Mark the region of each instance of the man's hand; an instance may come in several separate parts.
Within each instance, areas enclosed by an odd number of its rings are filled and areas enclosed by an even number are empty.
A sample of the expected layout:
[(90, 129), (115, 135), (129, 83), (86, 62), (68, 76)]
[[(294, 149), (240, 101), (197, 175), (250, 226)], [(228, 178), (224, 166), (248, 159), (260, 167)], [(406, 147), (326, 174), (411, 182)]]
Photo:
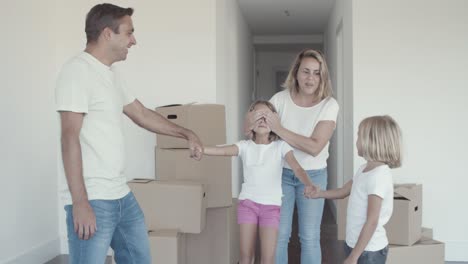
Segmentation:
[(190, 153), (190, 157), (196, 160), (201, 160), (204, 151), (203, 150), (203, 146), (200, 139), (199, 139), (197, 135), (192, 132), (188, 138), (188, 141)]
[(88, 201), (73, 203), (72, 207), (73, 209), (72, 215), (73, 214), (74, 229), (80, 239), (87, 240), (93, 236), (97, 230), (96, 222), (96, 218), (93, 210)]

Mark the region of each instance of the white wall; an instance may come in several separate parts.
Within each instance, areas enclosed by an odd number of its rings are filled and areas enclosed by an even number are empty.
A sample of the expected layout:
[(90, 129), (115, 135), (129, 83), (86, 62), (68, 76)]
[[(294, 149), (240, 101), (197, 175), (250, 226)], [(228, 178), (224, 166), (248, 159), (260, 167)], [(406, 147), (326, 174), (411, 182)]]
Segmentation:
[(55, 70), (54, 10), (50, 8), (55, 3), (51, 0), (37, 2), (33, 1), (2, 1), (2, 14), (0, 21), (4, 30), (0, 45), (2, 52), (2, 63), (0, 63), (0, 80), (2, 80), (2, 101), (0, 108), (3, 117), (0, 141), (0, 148), (2, 175), (2, 190), (0, 194), (0, 207), (2, 211), (0, 219), (1, 232), (0, 239), (0, 263), (39, 263), (47, 261), (59, 253), (58, 231), (56, 165), (55, 139), (57, 135), (54, 105), (53, 83)]
[[(336, 129), (332, 138), (330, 146), (330, 156), (328, 162), (328, 189), (340, 187), (350, 179), (351, 179), (354, 172), (353, 165), (354, 145), (353, 136), (353, 55), (352, 30), (353, 26), (352, 19), (352, 2), (347, 0), (336, 0), (335, 4), (329, 18), (324, 36), (325, 55), (328, 64), (335, 97), (339, 103), (340, 109), (337, 120)], [(331, 203), (332, 207), (332, 213), (336, 216), (336, 210), (335, 203)], [(337, 33), (341, 31), (341, 36)]]
[[(218, 0), (216, 3), (216, 48), (216, 84), (217, 92), (216, 97), (218, 103), (226, 105), (226, 115), (227, 143), (232, 144), (244, 138), (242, 131), (244, 116), (250, 103), (250, 97), (253, 85), (253, 45), (251, 33), (240, 10), (236, 0)], [(232, 166), (232, 176), (233, 196), (238, 197), (242, 180), (242, 172), (240, 160), (233, 157)]]
[[(446, 242), (446, 260), (468, 261), (468, 214), (465, 195), (468, 184), (466, 165), (468, 141), (467, 103), (468, 88), (468, 2), (463, 0), (421, 0), (407, 1), (403, 0), (385, 1), (362, 0), (353, 2), (354, 114), (354, 131), (356, 132), (359, 121), (370, 115), (387, 114), (393, 116), (402, 128), (405, 146), (403, 168), (394, 170), (395, 182), (423, 182), (423, 226), (434, 228), (434, 238)], [(356, 156), (354, 160), (356, 166), (364, 162)]]
[[(118, 63), (124, 73), (131, 91), (143, 104), (150, 108), (166, 104), (195, 102), (215, 103), (217, 99), (216, 76), (216, 0), (190, 1), (186, 0), (178, 1), (127, 1), (119, 0), (112, 3), (125, 7), (133, 7), (135, 11), (133, 18), (137, 45), (131, 48), (128, 58), (125, 62)], [(58, 17), (55, 22), (59, 24), (56, 36), (58, 57), (57, 61), (60, 66), (72, 56), (84, 49), (86, 40), (84, 30), (85, 15), (90, 8), (101, 1), (57, 1)], [(138, 127), (126, 118), (125, 127), (127, 154), (127, 178), (155, 178), (154, 149), (156, 142), (155, 135)], [(62, 244), (61, 251), (67, 252), (65, 221), (65, 214), (61, 202), (59, 208), (59, 216), (60, 232)], [(58, 21), (68, 21), (62, 24)]]

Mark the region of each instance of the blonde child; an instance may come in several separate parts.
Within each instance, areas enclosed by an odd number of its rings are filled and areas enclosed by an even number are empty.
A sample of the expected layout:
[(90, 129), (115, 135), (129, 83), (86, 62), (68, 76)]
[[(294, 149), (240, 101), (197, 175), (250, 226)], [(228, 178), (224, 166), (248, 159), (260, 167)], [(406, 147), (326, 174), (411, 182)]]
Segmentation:
[[(294, 156), (292, 147), (284, 141), (278, 140), (278, 136), (271, 131), (264, 117), (255, 122), (252, 140), (244, 140), (232, 145), (211, 147), (204, 147), (204, 154), (220, 156), (240, 156), (242, 160), (244, 181), (239, 195), (238, 210), (238, 223), (240, 227), (240, 251), (241, 257), (240, 264), (251, 264), (254, 257), (255, 245), (257, 238), (257, 230), (259, 230), (262, 263), (274, 263), (275, 252), (277, 240), (282, 194), (281, 179), (283, 160), (287, 162), (297, 176), (305, 186), (303, 195), (310, 194), (317, 191), (307, 175)], [(256, 101), (250, 107), (248, 112), (261, 111), (267, 113), (276, 113), (274, 106), (267, 101)]]
[(346, 183), (342, 188), (324, 191), (320, 190), (307, 197), (312, 198), (341, 199), (350, 196), (347, 210), (346, 237), (345, 249), (346, 257), (344, 264), (352, 264), (385, 263), (388, 251), (388, 241), (384, 227), (392, 215), (393, 207), (393, 183), (390, 168), (396, 168), (401, 166), (401, 134), (398, 124), (389, 116), (373, 116), (365, 119), (360, 123), (356, 145), (359, 156), (363, 157), (367, 162), (358, 169), (352, 180)]

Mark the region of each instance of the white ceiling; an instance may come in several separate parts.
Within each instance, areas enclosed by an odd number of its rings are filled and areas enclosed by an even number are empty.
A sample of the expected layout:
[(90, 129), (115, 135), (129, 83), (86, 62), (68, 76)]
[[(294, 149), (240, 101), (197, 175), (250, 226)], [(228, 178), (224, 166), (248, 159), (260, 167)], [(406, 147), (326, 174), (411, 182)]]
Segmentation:
[(335, 2), (335, 0), (238, 0), (240, 8), (251, 30), (253, 35), (282, 35), (319, 34), (323, 33), (325, 27)]
[(312, 49), (316, 50), (323, 51), (323, 45), (320, 43), (313, 43), (309, 44), (258, 44), (254, 45), (256, 51), (267, 52), (283, 52), (298, 53), (303, 50), (306, 49)]

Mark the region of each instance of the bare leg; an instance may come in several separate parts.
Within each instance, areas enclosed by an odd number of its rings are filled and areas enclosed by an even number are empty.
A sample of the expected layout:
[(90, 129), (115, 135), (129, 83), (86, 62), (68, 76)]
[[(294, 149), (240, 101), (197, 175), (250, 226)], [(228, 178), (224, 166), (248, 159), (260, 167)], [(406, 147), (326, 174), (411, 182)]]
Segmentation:
[(253, 262), (254, 257), (255, 253), (255, 245), (257, 237), (257, 225), (255, 224), (240, 224), (240, 264), (252, 264)]
[(278, 229), (273, 227), (264, 226), (259, 228), (260, 232), (260, 236), (261, 256), (261, 263), (264, 264), (274, 264), (275, 262), (275, 252), (277, 244), (278, 233)]

